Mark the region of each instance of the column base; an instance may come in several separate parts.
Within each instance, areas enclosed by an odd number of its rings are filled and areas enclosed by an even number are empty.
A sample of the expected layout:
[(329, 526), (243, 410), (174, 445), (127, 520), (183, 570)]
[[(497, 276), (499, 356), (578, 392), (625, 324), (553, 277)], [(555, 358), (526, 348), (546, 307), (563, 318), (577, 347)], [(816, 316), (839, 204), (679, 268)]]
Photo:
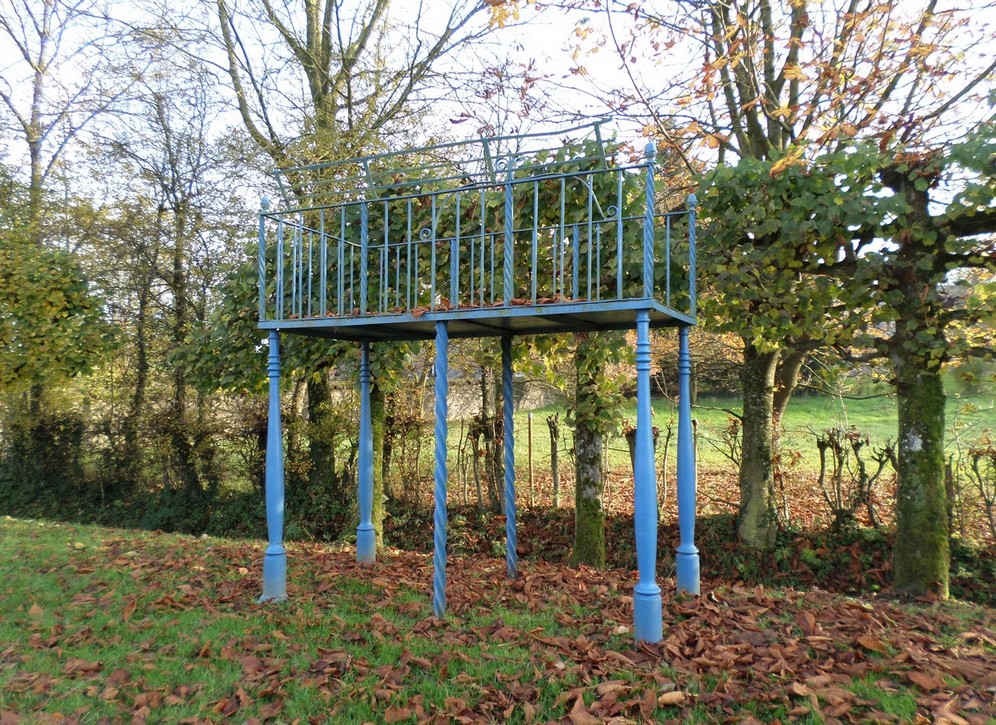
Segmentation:
[(286, 587), (286, 550), (281, 546), (270, 546), (265, 553), (263, 563), (263, 592), (258, 601), (263, 602), (283, 601), (287, 600)]
[(678, 592), (695, 595), (700, 594), (700, 562), (697, 548), (691, 547), (691, 551), (684, 551), (679, 547), (676, 556), (676, 588)]
[(662, 601), (660, 588), (656, 585), (644, 586), (638, 584), (634, 591), (634, 634), (637, 642), (655, 643), (662, 640)]
[(376, 534), (373, 525), (369, 524), (365, 526), (362, 523), (357, 529), (357, 561), (360, 563), (374, 563), (376, 554)]

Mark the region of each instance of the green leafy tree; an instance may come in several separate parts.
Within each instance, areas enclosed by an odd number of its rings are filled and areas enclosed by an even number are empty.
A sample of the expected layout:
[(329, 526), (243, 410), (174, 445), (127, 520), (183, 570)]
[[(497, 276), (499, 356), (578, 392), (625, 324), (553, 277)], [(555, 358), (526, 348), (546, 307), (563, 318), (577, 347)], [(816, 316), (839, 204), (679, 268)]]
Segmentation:
[(4, 171), (0, 176), (0, 234), (4, 238), (0, 250), (0, 392), (26, 394), (34, 387), (60, 386), (75, 376), (89, 371), (110, 341), (109, 331), (102, 318), (100, 301), (91, 293), (87, 277), (72, 254), (61, 250), (37, 245), (31, 231), (27, 189), (13, 181)]
[[(282, 170), (369, 154), (385, 148), (387, 138), (412, 139), (413, 122), (421, 118), (429, 105), (425, 93), (441, 60), (456, 48), (480, 37), (489, 28), (481, 22), (488, 4), (481, 2), (455, 3), (432, 30), (424, 8), (418, 7), (406, 28), (389, 19), (390, 0), (373, 0), (352, 5), (332, 0), (294, 2), (217, 0), (216, 36), (227, 59), (226, 68), (243, 125), (254, 143)], [(340, 361), (344, 348), (311, 343), (315, 351), (304, 356), (316, 364), (306, 374), (309, 398), (318, 404), (309, 406), (312, 428), (326, 428), (320, 417), (330, 407), (319, 402), (329, 390), (321, 384), (322, 375)], [(379, 364), (371, 386), (372, 410), (378, 417), (374, 425), (374, 460), (383, 460), (383, 419), (386, 393), (397, 383), (398, 370)], [(289, 174), (290, 193), (301, 205), (308, 205), (309, 172)], [(383, 471), (375, 465), (375, 531), (382, 532)], [(320, 445), (312, 448), (311, 465), (316, 476), (336, 470)], [(288, 105), (287, 88), (304, 89)]]
[[(666, 144), (691, 157), (699, 150), (706, 163), (751, 159), (769, 164), (771, 182), (756, 172), (750, 183), (773, 183), (796, 162), (807, 162), (848, 146), (857, 138), (873, 139), (885, 148), (897, 142), (917, 146), (947, 135), (955, 122), (978, 115), (977, 94), (987, 88), (996, 59), (980, 19), (963, 9), (941, 8), (936, 0), (912, 3), (809, 2), (805, 0), (733, 0), (675, 3), (654, 1), (591, 3), (580, 0), (567, 5), (606, 13), (610, 29), (602, 35), (584, 30), (586, 45), (605, 45), (619, 55), (631, 84), (611, 94), (613, 106), (635, 115)], [(763, 284), (786, 293), (744, 310), (741, 300), (743, 276), (720, 274), (712, 283), (714, 317), (736, 322), (745, 347), (744, 428), (752, 443), (743, 447), (739, 534), (746, 545), (763, 549), (772, 544), (774, 470), (770, 458), (777, 446), (780, 414), (796, 383), (800, 366), (810, 347), (833, 343), (844, 331), (825, 324), (807, 331), (802, 338), (768, 336), (763, 324), (775, 319), (782, 328), (797, 311), (792, 297), (809, 295), (803, 288), (816, 278), (798, 274), (811, 261), (810, 248), (800, 244), (794, 257), (778, 254), (765, 271)], [(703, 218), (713, 214), (732, 222), (726, 209), (711, 206), (710, 192), (703, 187)], [(579, 53), (577, 78), (598, 83), (597, 68), (582, 68)], [(681, 65), (667, 62), (683, 49), (702, 61)], [(712, 276), (710, 255), (704, 251), (698, 268), (706, 281)], [(648, 72), (666, 63), (672, 73)], [(835, 232), (820, 245), (833, 242)], [(797, 319), (804, 327), (806, 312)], [(729, 239), (738, 236), (731, 225)]]
[[(821, 260), (834, 259), (843, 244), (859, 255), (875, 239), (895, 201), (882, 194), (882, 186), (863, 162), (863, 154), (837, 153), (809, 162), (798, 161), (788, 164), (744, 158), (735, 166), (720, 166), (703, 177), (700, 204), (705, 222), (699, 249), (709, 271), (700, 307), (704, 324), (714, 330), (737, 333), (743, 342), (742, 388), (744, 396), (740, 488), (739, 536), (743, 542), (762, 548), (772, 545), (777, 528), (774, 464), (778, 426), (788, 395), (778, 395), (778, 374), (798, 376), (798, 364), (789, 360), (787, 350), (800, 356), (820, 346), (845, 344), (867, 322), (867, 286), (842, 283), (831, 276), (808, 273)], [(794, 389), (794, 378), (781, 384)]]
[[(967, 136), (964, 141), (936, 151), (904, 152), (879, 160), (881, 178), (902, 206), (888, 226), (886, 246), (866, 255), (851, 255), (832, 267), (835, 274), (876, 279), (872, 289), (878, 316), (889, 332), (882, 338), (866, 341), (890, 362), (898, 405), (896, 540), (894, 556), (894, 588), (902, 594), (948, 596), (950, 553), (944, 466), (945, 394), (942, 373), (944, 364), (970, 354), (992, 359), (992, 337), (996, 316), (986, 297), (996, 270), (996, 172), (996, 125), (991, 120)], [(962, 298), (952, 281), (975, 269), (988, 279), (978, 294)]]

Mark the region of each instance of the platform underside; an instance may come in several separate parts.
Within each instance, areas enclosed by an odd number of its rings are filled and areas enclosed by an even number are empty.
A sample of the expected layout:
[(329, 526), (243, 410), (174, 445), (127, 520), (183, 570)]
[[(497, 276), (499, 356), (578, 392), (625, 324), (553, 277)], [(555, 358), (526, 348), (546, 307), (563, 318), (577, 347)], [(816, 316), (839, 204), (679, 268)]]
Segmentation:
[(637, 310), (649, 310), (651, 327), (694, 325), (696, 320), (655, 301), (644, 299), (618, 301), (561, 303), (544, 305), (502, 306), (454, 310), (427, 311), (422, 314), (375, 314), (344, 316), (320, 316), (260, 322), (261, 329), (344, 340), (394, 341), (435, 338), (435, 323), (442, 321), (448, 323), (447, 330), (450, 338), (490, 337), (508, 335), (527, 335), (608, 330), (634, 329)]

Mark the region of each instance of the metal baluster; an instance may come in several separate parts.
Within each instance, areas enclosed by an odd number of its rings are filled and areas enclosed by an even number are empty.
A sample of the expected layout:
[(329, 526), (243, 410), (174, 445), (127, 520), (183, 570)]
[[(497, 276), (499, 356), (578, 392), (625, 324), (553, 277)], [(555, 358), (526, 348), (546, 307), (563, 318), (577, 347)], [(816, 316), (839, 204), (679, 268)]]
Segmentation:
[(343, 206), (340, 211), (340, 233), (337, 246), (337, 312), (341, 317), (345, 311), (345, 249), (346, 227), (345, 217), (347, 208)]
[(572, 298), (576, 300), (580, 297), (580, 248), (579, 250), (580, 237), (579, 226), (576, 224), (572, 226)]
[(458, 190), (456, 194), (455, 205), (455, 229), (454, 234), (451, 240), (450, 257), (450, 274), (451, 278), (450, 301), (451, 306), (455, 309), (459, 307), (459, 245), (461, 230), (461, 194)]
[(533, 188), (534, 193), (533, 206), (533, 219), (531, 245), (531, 264), (530, 268), (531, 288), (531, 299), (533, 304), (537, 303), (538, 250), (539, 201), (539, 185), (538, 181), (534, 181)]
[(367, 307), (369, 276), (369, 213), (367, 201), (362, 201), (360, 205), (360, 242), (359, 279), (360, 290), (359, 295), (359, 313), (364, 316), (367, 312)]
[(656, 148), (652, 140), (647, 146), (645, 153), (647, 159), (646, 172), (645, 213), (643, 235), (643, 297), (650, 299), (653, 295), (654, 261), (654, 203), (655, 199), (654, 186), (654, 180)]
[(307, 314), (310, 318), (312, 314), (313, 276), (314, 238), (313, 230), (308, 229), (308, 265), (307, 288)]
[(277, 320), (283, 320), (284, 316), (284, 267), (285, 263), (284, 258), (284, 221), (282, 216), (279, 216), (277, 222), (277, 236), (276, 269), (277, 280), (276, 291), (276, 300), (275, 311)]
[(414, 283), (412, 224), (412, 202), (410, 198), (406, 203), (407, 209), (407, 247), (406, 270), (406, 283), (407, 305), (406, 309), (410, 312), (413, 308), (413, 281)]
[(437, 303), (436, 294), (438, 269), (437, 264), (437, 197), (434, 193), (431, 198), (431, 248), (430, 255), (431, 259), (430, 290), (430, 295), (428, 307), (433, 311), (436, 307)]
[(320, 278), (320, 313), (323, 317), (327, 315), (327, 271), (328, 261), (327, 238), (325, 231), (325, 209), (321, 209), (319, 221), (320, 247), (320, 263), (321, 267)]
[(665, 303), (669, 308), (671, 305), (671, 214), (665, 215)]
[(594, 175), (589, 175), (587, 187), (588, 191), (587, 212), (587, 260), (586, 264), (587, 268), (587, 291), (586, 298), (592, 300), (592, 255), (593, 233), (593, 212), (594, 184), (595, 182)]
[(697, 213), (696, 209), (697, 201), (695, 194), (690, 194), (688, 198), (687, 206), (689, 213), (689, 285), (689, 294), (690, 298), (689, 313), (694, 318), (697, 314), (696, 269), (696, 219)]
[(623, 252), (623, 243), (624, 239), (623, 226), (623, 171), (617, 171), (617, 195), (616, 236), (617, 266), (616, 295), (617, 299), (623, 299), (623, 277), (624, 273)]
[(503, 301), (506, 306), (511, 305), (514, 294), (514, 219), (512, 189), (512, 185), (514, 166), (514, 158), (509, 156), (506, 174), (506, 181), (504, 189), (504, 232), (503, 277)]
[(381, 264), (381, 291), (379, 298), (381, 301), (381, 312), (387, 313), (389, 305), (389, 214), (388, 203), (384, 201), (384, 237)]
[(259, 313), (258, 316), (260, 322), (266, 321), (265, 297), (266, 299), (266, 266), (265, 249), (266, 245), (265, 228), (266, 215), (269, 211), (270, 202), (268, 197), (263, 196), (261, 200), (258, 224), (258, 300)]

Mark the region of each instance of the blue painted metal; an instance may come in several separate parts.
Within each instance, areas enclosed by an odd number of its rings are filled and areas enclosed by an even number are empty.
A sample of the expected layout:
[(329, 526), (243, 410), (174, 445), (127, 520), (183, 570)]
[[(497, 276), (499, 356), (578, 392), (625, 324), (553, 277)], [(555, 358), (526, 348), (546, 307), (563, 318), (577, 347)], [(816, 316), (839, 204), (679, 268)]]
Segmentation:
[(265, 472), (265, 484), (268, 543), (263, 562), (263, 591), (259, 601), (281, 601), (286, 599), (286, 554), (282, 541), (285, 503), (283, 449), (280, 398), (280, 385), (281, 367), (279, 349), (279, 333), (273, 329), (269, 334), (268, 368), (269, 390), (269, 402)]
[(634, 476), (634, 520), (639, 580), (634, 589), (634, 633), (637, 641), (658, 642), (662, 637), (662, 601), (660, 588), (656, 582), (657, 514), (656, 473), (652, 430), (653, 426), (650, 393), (651, 355), (649, 333), (650, 312), (643, 310), (636, 314), (637, 419)]
[[(637, 318), (638, 417), (635, 522), (640, 580), (634, 593), (635, 629), (638, 640), (655, 641), (661, 637), (660, 592), (655, 579), (657, 503), (649, 399), (649, 327), (683, 327), (684, 364), (687, 368), (687, 327), (695, 324), (695, 197), (689, 197), (686, 208), (659, 213), (655, 209), (656, 147), (649, 143), (643, 161), (630, 162), (602, 145), (600, 127), (593, 125), (597, 148), (561, 153), (563, 132), (449, 144), (275, 173), (285, 201), (278, 211), (262, 200), (259, 227), (259, 326), (271, 332), (275, 355), (277, 331), (361, 341), (361, 407), (358, 488), (361, 509), (357, 557), (372, 562), (375, 553), (372, 523), (372, 440), (369, 405), (369, 345), (377, 340), (435, 339), (437, 356), (433, 607), (438, 616), (445, 612), (446, 518), (446, 353), (449, 337), (502, 336), (504, 399), (511, 401), (511, 336), (602, 329), (630, 329)], [(690, 447), (690, 412), (679, 415), (679, 516), (683, 538), (678, 548), (679, 589), (698, 591), (698, 559), (694, 544), (694, 452)], [(509, 575), (516, 573), (513, 422), (506, 406), (505, 489)], [(279, 414), (268, 438), (268, 463), (280, 461), (280, 517), (275, 544), (282, 534), (282, 453), (269, 450), (280, 437)], [(264, 564), (264, 593), (270, 593), (275, 561)], [(279, 360), (271, 361), (271, 406), (275, 371), (279, 407)], [(267, 508), (277, 480), (267, 471)], [(276, 233), (267, 238), (267, 226), (276, 224)]]
[(359, 311), (361, 315), (366, 314), (367, 310), (368, 287), (369, 281), (368, 265), (369, 259), (368, 255), (369, 235), (369, 214), (367, 202), (363, 201), (360, 205), (360, 213), (359, 284), (360, 288)]
[(372, 521), (374, 477), (372, 425), (370, 403), (371, 374), (370, 369), (370, 341), (362, 341), (359, 376), (360, 394), (360, 415), (358, 461), (358, 497), (360, 521), (357, 528), (357, 561), (363, 563), (371, 563), (375, 560), (376, 550), (375, 530)]
[[(531, 237), (531, 252), (530, 256), (531, 264), (531, 270), (538, 270), (538, 239), (540, 223), (539, 210), (539, 181), (533, 183), (533, 227)], [(536, 304), (537, 300), (538, 279), (536, 274), (531, 274), (530, 279), (531, 284), (530, 291), (530, 298), (533, 304)]]
[(689, 234), (689, 259), (688, 263), (689, 287), (689, 303), (688, 307), (689, 315), (693, 318), (697, 316), (697, 293), (696, 270), (696, 229), (697, 207), (697, 197), (693, 194), (689, 194), (687, 201)]
[(447, 403), (448, 385), (448, 341), (447, 324), (439, 321), (436, 325), (435, 398), (434, 497), (433, 610), (436, 617), (443, 617), (446, 609), (446, 570), (447, 554), (446, 550), (447, 528), (447, 423), (448, 407)]
[(645, 218), (643, 228), (643, 296), (649, 299), (654, 296), (654, 246), (655, 186), (654, 182), (656, 149), (654, 142), (650, 141), (645, 149), (646, 162), (645, 203)]
[(575, 223), (572, 227), (571, 245), (572, 249), (572, 298), (576, 300), (580, 297), (580, 240), (579, 227)]
[(327, 292), (328, 282), (327, 278), (328, 268), (328, 236), (325, 231), (325, 209), (320, 210), (319, 232), (321, 241), (320, 254), (320, 278), (319, 282), (320, 296), (319, 307), (320, 305), (320, 314), (324, 317), (327, 313)]
[(503, 300), (505, 305), (510, 305), (514, 296), (514, 233), (513, 186), (515, 162), (514, 157), (509, 157), (506, 161), (507, 166), (506, 171), (507, 180), (504, 189), (504, 233), (503, 256)]
[(680, 541), (676, 556), (676, 585), (678, 591), (697, 595), (700, 591), (700, 566), (698, 550), (694, 544), (694, 531), (696, 511), (696, 489), (695, 456), (691, 417), (691, 401), (690, 388), (691, 362), (689, 348), (689, 326), (680, 326), (679, 333), (678, 378), (679, 382), (677, 458), (677, 495)]
[(258, 313), (260, 322), (266, 321), (266, 285), (267, 281), (265, 252), (266, 248), (266, 216), (269, 212), (270, 200), (264, 195), (261, 199), (258, 228)]
[(276, 279), (275, 312), (274, 319), (279, 320), (283, 319), (284, 302), (284, 234), (285, 224), (282, 217), (278, 217), (277, 226), (276, 255), (275, 269)]
[(503, 423), (504, 493), (506, 524), (506, 557), (508, 577), (514, 579), (518, 575), (517, 552), (517, 536), (515, 479), (514, 436), (514, 408), (513, 385), (512, 340), (510, 334), (501, 337), (502, 365), (502, 390), (504, 418)]

